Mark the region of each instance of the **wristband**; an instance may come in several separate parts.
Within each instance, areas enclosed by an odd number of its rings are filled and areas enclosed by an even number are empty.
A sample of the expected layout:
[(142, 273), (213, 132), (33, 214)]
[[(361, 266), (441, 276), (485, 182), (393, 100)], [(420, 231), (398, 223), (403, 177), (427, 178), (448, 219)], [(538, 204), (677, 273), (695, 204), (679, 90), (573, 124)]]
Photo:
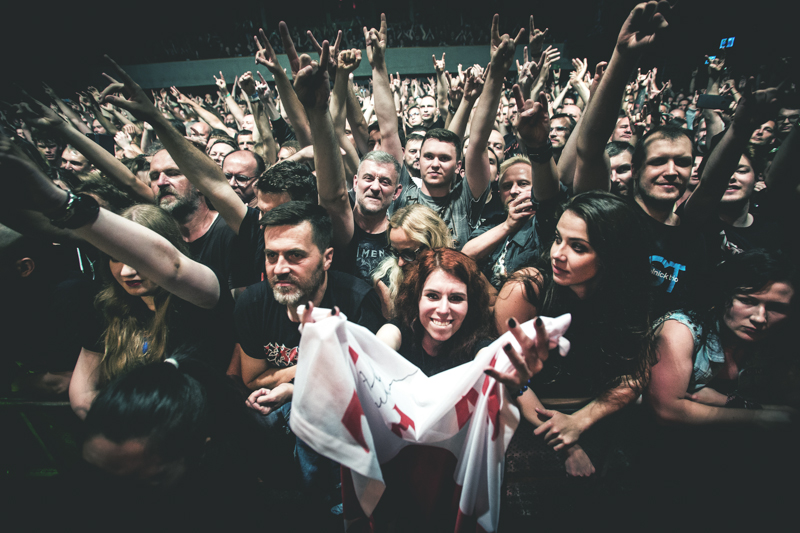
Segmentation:
[(67, 190), (68, 197), (64, 205), (55, 213), (50, 218), (51, 224), (62, 229), (77, 229), (96, 220), (99, 214), (99, 205), (93, 197), (85, 194), (80, 194), (76, 195)]
[(543, 146), (533, 149), (526, 146), (526, 152), (528, 157), (531, 162), (539, 164), (544, 164), (550, 161), (553, 156), (553, 150), (552, 143), (549, 138), (548, 138)]
[(255, 103), (260, 101), (260, 98), (257, 91), (250, 96), (249, 95), (249, 99), (251, 103)]

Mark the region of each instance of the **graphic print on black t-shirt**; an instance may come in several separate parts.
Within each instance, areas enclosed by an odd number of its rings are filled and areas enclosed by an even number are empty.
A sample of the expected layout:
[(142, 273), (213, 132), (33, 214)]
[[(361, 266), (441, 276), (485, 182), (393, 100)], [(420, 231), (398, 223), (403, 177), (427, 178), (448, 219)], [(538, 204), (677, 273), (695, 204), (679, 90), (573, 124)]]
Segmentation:
[(276, 343), (269, 343), (264, 346), (265, 358), (271, 367), (272, 366), (282, 368), (293, 366), (297, 363), (298, 347), (287, 348), (285, 345)]

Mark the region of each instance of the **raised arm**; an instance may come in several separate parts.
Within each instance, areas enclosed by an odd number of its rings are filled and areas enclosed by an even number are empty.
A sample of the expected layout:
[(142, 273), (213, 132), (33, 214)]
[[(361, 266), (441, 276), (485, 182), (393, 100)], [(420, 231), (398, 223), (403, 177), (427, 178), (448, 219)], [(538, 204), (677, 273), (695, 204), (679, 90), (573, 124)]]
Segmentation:
[(437, 105), (441, 117), (446, 117), (448, 113), (448, 99), (449, 83), (445, 73), (445, 54), (443, 51), (441, 60), (436, 59), (435, 55), (432, 56), (436, 79), (437, 84), (436, 89), (436, 97)]
[(522, 92), (518, 85), (514, 85), (513, 90), (518, 109), (518, 113), (515, 119), (515, 126), (519, 140), (524, 147), (531, 162), (533, 175), (532, 184), (532, 194), (536, 201), (541, 202), (554, 197), (560, 191), (559, 178), (559, 171), (553, 157), (552, 145), (549, 136), (550, 123), (546, 96), (540, 92), (538, 103), (531, 100), (523, 101)]
[(50, 88), (47, 84), (43, 83), (43, 85), (45, 92), (58, 107), (61, 112), (66, 116), (72, 125), (84, 134), (88, 134), (92, 133), (91, 127), (90, 129), (72, 108), (64, 103), (57, 95), (52, 88)]
[(193, 185), (209, 199), (229, 226), (237, 233), (247, 211), (247, 208), (229, 184), (220, 167), (174, 128), (170, 122), (161, 115), (138, 84), (112, 60), (114, 68), (124, 83), (124, 90), (128, 99), (112, 96), (105, 97), (110, 102), (128, 111), (141, 120), (146, 121), (152, 125), (160, 140), (182, 172)]
[(751, 88), (754, 81), (751, 77), (745, 89), (730, 126), (709, 156), (699, 184), (685, 204), (685, 215), (696, 220), (717, 216), (717, 207), (724, 194), (732, 176), (738, 167), (741, 155), (747, 146), (753, 132), (763, 121), (777, 113), (777, 89), (773, 88), (752, 93)]
[(133, 195), (139, 202), (148, 203), (154, 203), (152, 190), (140, 180), (124, 165), (107, 151), (80, 132), (64, 121), (48, 107), (42, 103), (32, 99), (38, 113), (31, 111), (31, 115), (27, 117), (30, 122), (44, 129), (49, 129), (55, 132), (83, 155), (98, 169), (111, 179)]
[[(706, 91), (706, 95), (720, 95), (720, 83), (725, 66), (724, 58), (709, 59), (707, 55), (708, 65), (708, 83)], [(708, 108), (704, 108), (702, 114), (706, 122), (707, 134), (707, 139), (711, 139), (720, 133), (724, 130), (724, 123), (714, 109)]]
[(632, 11), (623, 25), (618, 37), (617, 43), (604, 75), (585, 111), (577, 142), (577, 162), (573, 185), (574, 193), (598, 189), (607, 191), (610, 187), (610, 178), (605, 161), (605, 146), (612, 133), (618, 117), (620, 97), (624, 92), (626, 83), (642, 53), (653, 44), (659, 32), (668, 26), (663, 14), (669, 11), (670, 7), (666, 1), (656, 2), (652, 1), (637, 5)]
[(382, 150), (394, 156), (397, 161), (403, 161), (403, 152), (398, 131), (398, 122), (385, 59), (387, 43), (387, 26), (385, 14), (381, 14), (380, 30), (363, 28), (366, 47), (367, 58), (372, 68), (373, 90), (375, 111), (380, 129)]
[(237, 132), (232, 128), (227, 127), (221, 119), (217, 115), (206, 109), (197, 102), (185, 96), (175, 87), (171, 87), (170, 91), (177, 100), (179, 104), (190, 106), (201, 120), (207, 123), (210, 127), (224, 131), (233, 138)]
[[(226, 81), (222, 72), (220, 70), (218, 79), (214, 74), (214, 80), (219, 89), (220, 93), (223, 97), (229, 111), (233, 116), (238, 127), (241, 128), (244, 118), (244, 113), (238, 105), (232, 95), (228, 90)], [(236, 87), (236, 83), (233, 84), (234, 88)]]
[(356, 148), (345, 134), (347, 95), (349, 88), (349, 75), (359, 66), (361, 59), (361, 50), (353, 49), (339, 52), (337, 60), (336, 74), (330, 106), (330, 110), (334, 128), (341, 147), (344, 151), (345, 170), (349, 189), (352, 178), (356, 173), (360, 162)]
[(298, 99), (303, 105), (314, 135), (314, 159), (320, 204), (329, 214), (333, 223), (334, 246), (345, 247), (352, 239), (354, 228), (352, 209), (350, 205), (341, 153), (337, 137), (335, 133), (329, 111), (330, 83), (326, 66), (329, 60), (328, 42), (324, 40), (320, 65), (313, 61), (298, 72), (295, 78), (294, 90)]
[(499, 15), (495, 14), (492, 21), (490, 50), (491, 54), (491, 59), (482, 96), (478, 102), (470, 129), (470, 141), (465, 158), (466, 175), (473, 198), (479, 198), (485, 191), (493, 177), (488, 164), (487, 144), (496, 118), (505, 76), (512, 64), (515, 50), (518, 43), (522, 42), (524, 30), (520, 30), (516, 37), (512, 39), (507, 33), (500, 37), (499, 30)]
[(483, 69), (477, 66), (468, 68), (465, 74), (465, 79), (463, 93), (456, 112), (452, 117), (447, 129), (457, 134), (463, 140), (473, 106), (483, 92), (485, 82)]
[[(259, 28), (259, 36), (254, 37), (258, 50), (255, 57), (256, 63), (265, 66), (272, 75), (283, 106), (289, 121), (294, 129), (298, 143), (303, 147), (312, 145), (312, 137), (309, 123), (290, 81), (277, 59), (276, 55), (263, 30)], [(295, 59), (297, 55), (287, 29), (286, 23), (282, 22), (278, 25), (284, 42), (284, 46), (289, 56), (293, 72), (296, 72), (295, 68), (299, 68), (299, 60)]]
[(211, 308), (216, 305), (220, 294), (219, 282), (211, 269), (186, 257), (163, 237), (145, 227), (100, 208), (91, 208), (91, 200), (82, 199), (76, 204), (71, 194), (59, 188), (32, 163), (15, 152), (11, 142), (3, 135), (0, 139), (0, 162), (3, 166), (7, 192), (15, 199), (49, 217), (66, 220), (77, 236), (92, 244), (110, 256), (138, 270), (141, 275), (180, 298), (203, 308)]

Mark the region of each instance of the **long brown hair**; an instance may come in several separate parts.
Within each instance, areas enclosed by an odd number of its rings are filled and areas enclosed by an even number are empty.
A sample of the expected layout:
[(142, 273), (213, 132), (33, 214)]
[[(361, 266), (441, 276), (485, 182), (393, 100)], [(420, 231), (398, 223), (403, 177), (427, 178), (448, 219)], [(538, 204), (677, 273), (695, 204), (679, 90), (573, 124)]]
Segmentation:
[[(106, 279), (104, 287), (97, 296), (95, 302), (96, 307), (102, 311), (107, 325), (104, 335), (105, 350), (100, 367), (100, 382), (105, 383), (137, 366), (163, 360), (167, 349), (169, 312), (172, 295), (162, 288), (158, 288), (154, 298), (156, 310), (152, 313), (140, 297), (132, 296), (112, 277), (109, 266), (110, 256), (104, 255), (101, 261), (101, 269)], [(158, 207), (144, 204), (130, 207), (120, 215), (152, 230), (165, 238), (182, 253), (188, 255), (188, 250), (182, 238), (178, 224), (170, 215)]]
[(433, 250), (427, 250), (420, 255), (417, 261), (406, 270), (395, 305), (395, 316), (400, 319), (403, 325), (414, 332), (414, 341), (419, 346), (424, 333), (419, 320), (419, 303), (426, 280), (434, 271), (441, 270), (464, 282), (467, 288), (468, 312), (459, 330), (442, 345), (440, 352), (463, 362), (471, 361), (473, 349), (477, 341), (491, 336), (493, 322), (489, 307), (489, 298), (487, 284), (473, 260), (462, 253), (448, 248), (440, 248)]

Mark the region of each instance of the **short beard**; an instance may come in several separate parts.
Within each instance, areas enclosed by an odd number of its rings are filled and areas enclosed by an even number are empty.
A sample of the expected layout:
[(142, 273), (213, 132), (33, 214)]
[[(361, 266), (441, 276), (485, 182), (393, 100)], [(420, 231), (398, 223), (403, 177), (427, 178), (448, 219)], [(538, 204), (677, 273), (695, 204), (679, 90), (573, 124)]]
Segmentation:
[(159, 199), (159, 206), (172, 215), (177, 220), (182, 223), (187, 221), (199, 208), (203, 197), (196, 188), (192, 187), (184, 196), (176, 197), (175, 201), (164, 205)]
[(296, 278), (289, 276), (288, 280), (297, 284), (292, 288), (293, 292), (290, 293), (284, 292), (280, 289), (275, 287), (275, 283), (279, 280), (278, 276), (273, 276), (269, 281), (270, 285), (273, 290), (273, 295), (276, 301), (280, 304), (289, 307), (293, 307), (303, 303), (307, 303), (316, 293), (325, 279), (325, 271), (323, 268), (321, 259), (320, 263), (308, 283), (304, 284), (300, 284)]

